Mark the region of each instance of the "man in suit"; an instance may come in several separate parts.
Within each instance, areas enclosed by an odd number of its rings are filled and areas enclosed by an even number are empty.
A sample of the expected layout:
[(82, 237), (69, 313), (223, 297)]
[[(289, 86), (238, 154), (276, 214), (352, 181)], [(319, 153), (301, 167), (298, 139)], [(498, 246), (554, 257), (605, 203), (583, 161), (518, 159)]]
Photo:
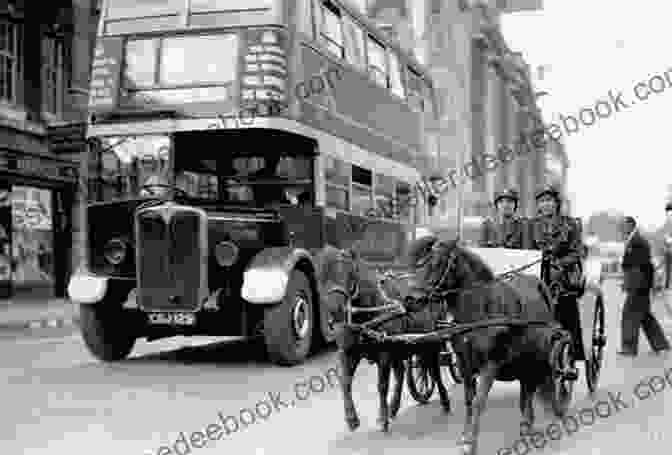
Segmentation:
[(651, 260), (651, 248), (649, 243), (638, 231), (635, 219), (631, 217), (625, 217), (622, 222), (622, 231), (625, 238), (625, 251), (622, 260), (622, 266), (624, 279), (623, 290), (627, 293), (622, 314), (622, 349), (618, 354), (626, 356), (636, 356), (638, 351), (639, 332), (640, 326), (645, 334), (653, 351), (658, 353), (670, 350), (670, 345), (664, 334), (660, 325), (651, 311), (650, 293), (653, 286), (654, 270)]
[(525, 221), (524, 219), (516, 215), (519, 199), (518, 192), (513, 189), (509, 189), (496, 194), (494, 201), (497, 214), (496, 219), (487, 218), (482, 225), (479, 246), (483, 248), (499, 248), (522, 249), (524, 241)]
[(672, 202), (668, 202), (665, 207), (666, 219), (664, 230), (665, 237), (664, 240), (664, 251), (665, 289), (670, 289), (672, 269)]

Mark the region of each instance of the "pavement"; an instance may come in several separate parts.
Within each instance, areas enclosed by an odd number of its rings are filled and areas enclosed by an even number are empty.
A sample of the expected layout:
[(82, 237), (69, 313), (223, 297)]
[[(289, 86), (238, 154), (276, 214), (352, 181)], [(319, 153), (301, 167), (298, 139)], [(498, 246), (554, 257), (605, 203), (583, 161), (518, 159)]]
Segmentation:
[[(414, 402), (405, 387), (400, 411), (387, 433), (381, 433), (377, 424), (378, 408), (377, 369), (366, 362), (360, 362), (351, 392), (362, 424), (354, 433), (346, 428), (340, 387), (334, 375), (339, 373), (335, 347), (320, 352), (303, 364), (288, 368), (273, 366), (247, 343), (215, 337), (176, 337), (152, 341), (138, 340), (128, 360), (111, 363), (97, 361), (88, 351), (79, 334), (61, 337), (0, 337), (2, 360), (0, 367), (0, 438), (4, 454), (41, 455), (65, 454), (200, 455), (231, 453), (238, 455), (322, 455), (450, 455), (459, 453), (457, 445), (466, 420), (463, 389), (450, 382), (446, 369), (441, 370), (453, 404), (452, 415), (442, 412), (436, 392), (424, 407)], [(635, 358), (619, 358), (620, 315), (624, 297), (616, 280), (605, 281), (607, 344), (597, 395), (591, 399), (587, 391), (584, 366), (579, 364), (580, 374), (568, 417), (558, 420), (537, 402), (537, 430), (540, 437), (519, 438), (518, 382), (496, 382), (490, 392), (481, 427), (480, 455), (604, 455), (615, 453), (669, 454), (672, 440), (669, 423), (672, 406), (672, 354), (654, 356), (644, 338), (640, 342), (640, 355)], [(658, 298), (652, 308), (659, 318), (667, 316)]]
[(64, 329), (70, 328), (74, 330), (78, 323), (78, 306), (65, 299), (56, 299), (26, 300), (12, 300), (0, 302), (0, 333), (4, 334), (9, 333), (42, 331), (55, 328)]

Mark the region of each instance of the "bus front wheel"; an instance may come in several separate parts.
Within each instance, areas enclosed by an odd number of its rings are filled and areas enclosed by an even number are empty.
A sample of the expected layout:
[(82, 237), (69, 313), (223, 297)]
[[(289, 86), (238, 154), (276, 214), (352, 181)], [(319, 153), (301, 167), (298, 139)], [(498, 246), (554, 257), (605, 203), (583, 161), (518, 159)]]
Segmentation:
[(113, 302), (106, 299), (96, 305), (80, 304), (80, 329), (84, 341), (88, 349), (97, 359), (110, 362), (122, 360), (129, 355), (135, 343), (136, 338), (128, 329), (120, 302)]
[(289, 366), (302, 363), (307, 357), (310, 351), (315, 331), (315, 312), (311, 287), (308, 279), (304, 273), (294, 269), (291, 273), (285, 296), (282, 301), (278, 304), (266, 309), (264, 316), (264, 339), (268, 356), (272, 362), (281, 365)]

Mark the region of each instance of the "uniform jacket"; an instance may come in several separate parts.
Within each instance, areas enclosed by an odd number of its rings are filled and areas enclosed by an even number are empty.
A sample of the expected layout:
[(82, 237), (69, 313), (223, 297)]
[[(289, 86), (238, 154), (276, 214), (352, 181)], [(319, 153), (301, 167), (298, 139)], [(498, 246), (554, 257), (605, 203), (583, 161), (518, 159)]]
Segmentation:
[(628, 292), (646, 291), (652, 288), (654, 271), (651, 261), (651, 249), (650, 244), (639, 232), (635, 232), (625, 246), (625, 251), (622, 260), (622, 266), (624, 278), (624, 289)]
[(526, 220), (520, 217), (514, 215), (511, 219), (500, 221), (491, 218), (487, 218), (483, 223), (481, 229), (481, 237), (479, 242), (479, 246), (485, 248), (501, 248), (520, 249), (524, 248), (525, 238), (525, 228)]
[(531, 221), (529, 232), (529, 248), (543, 251), (546, 260), (542, 264), (542, 274), (544, 279), (551, 288), (555, 287), (560, 295), (581, 291), (583, 275), (582, 270), (582, 261), (585, 255), (585, 250), (582, 240), (582, 230), (579, 220), (563, 215), (558, 215), (553, 217), (537, 216)]

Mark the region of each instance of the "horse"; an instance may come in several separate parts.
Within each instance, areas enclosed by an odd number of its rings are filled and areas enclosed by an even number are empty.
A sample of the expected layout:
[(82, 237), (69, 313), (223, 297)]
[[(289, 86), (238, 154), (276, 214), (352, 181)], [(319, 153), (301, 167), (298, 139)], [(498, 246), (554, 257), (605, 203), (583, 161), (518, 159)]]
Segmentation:
[(533, 324), (490, 326), (454, 334), (451, 340), (464, 378), (466, 417), (464, 429), (458, 444), (463, 454), (476, 455), (481, 420), (489, 392), (495, 380), (511, 382), (517, 379), (520, 383), (521, 436), (529, 436), (534, 429), (534, 396), (538, 391), (546, 406), (551, 402), (552, 354), (560, 338), (571, 351), (571, 341), (554, 318), (554, 301), (547, 286), (538, 277), (516, 274), (507, 280), (497, 279), (491, 269), (479, 256), (460, 245), (458, 240), (445, 242), (432, 235), (411, 242), (408, 255), (414, 270), (414, 298), (438, 298), (445, 302), (457, 325), (474, 323), (498, 316), (510, 321), (512, 317), (539, 323)]
[[(447, 391), (441, 380), (439, 358), (442, 347), (440, 343), (432, 343), (412, 348), (404, 344), (376, 340), (347, 323), (346, 314), (350, 305), (370, 308), (384, 305), (391, 299), (386, 295), (396, 295), (398, 303), (403, 305), (404, 296), (409, 294), (401, 280), (385, 280), (384, 285), (384, 296), (378, 288), (379, 275), (364, 263), (352, 249), (342, 250), (327, 246), (318, 254), (322, 270), (320, 274), (327, 308), (335, 322), (337, 336), (338, 356), (342, 372), (341, 383), (346, 423), (350, 431), (355, 431), (361, 423), (352, 397), (352, 383), (359, 362), (364, 358), (378, 366), (379, 412), (378, 423), (384, 433), (389, 431), (390, 420), (395, 418), (400, 407), (406, 359), (417, 353), (422, 364), (426, 365), (432, 378), (438, 387), (442, 408), (446, 413), (450, 413), (450, 399)], [(353, 322), (374, 322), (373, 330), (390, 335), (414, 332), (426, 332), (433, 329), (434, 322), (440, 317), (441, 308), (437, 303), (421, 308), (405, 306), (407, 312), (400, 315), (384, 314), (377, 324), (368, 313), (353, 315)], [(394, 371), (396, 382), (391, 402), (387, 404), (391, 370)]]

